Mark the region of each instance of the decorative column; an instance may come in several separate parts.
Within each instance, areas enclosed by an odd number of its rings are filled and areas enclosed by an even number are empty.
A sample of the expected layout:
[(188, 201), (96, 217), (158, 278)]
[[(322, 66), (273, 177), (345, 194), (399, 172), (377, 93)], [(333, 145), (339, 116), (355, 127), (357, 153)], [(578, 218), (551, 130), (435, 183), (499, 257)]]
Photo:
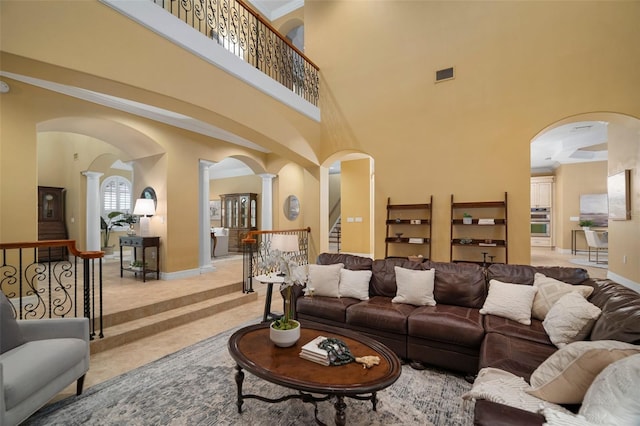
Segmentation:
[(262, 179), (261, 212), (261, 230), (273, 230), (273, 179), (277, 176), (274, 174), (265, 173), (259, 175)]
[(101, 230), (100, 215), (101, 211), (100, 196), (100, 183), (99, 178), (104, 174), (99, 172), (85, 171), (81, 173), (86, 177), (86, 217), (85, 221), (86, 225), (86, 240), (85, 245), (87, 251), (100, 251), (101, 247), (101, 241), (100, 236)]
[(200, 179), (199, 192), (199, 265), (201, 272), (211, 271), (215, 269), (212, 265), (211, 260), (211, 234), (209, 202), (210, 184), (210, 167), (217, 163), (200, 159), (199, 164), (199, 181)]

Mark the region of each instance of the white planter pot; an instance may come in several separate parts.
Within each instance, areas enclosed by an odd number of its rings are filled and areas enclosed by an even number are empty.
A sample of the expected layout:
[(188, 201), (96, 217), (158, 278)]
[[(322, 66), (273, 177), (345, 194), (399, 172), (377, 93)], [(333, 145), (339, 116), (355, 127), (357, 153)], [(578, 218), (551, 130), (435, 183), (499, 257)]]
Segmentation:
[(270, 339), (276, 346), (281, 347), (289, 347), (295, 345), (300, 338), (300, 324), (298, 321), (292, 320), (298, 324), (298, 326), (292, 329), (284, 330), (273, 329), (273, 323), (271, 323), (270, 328)]
[(470, 217), (463, 217), (463, 224), (472, 224), (472, 220), (474, 220)]

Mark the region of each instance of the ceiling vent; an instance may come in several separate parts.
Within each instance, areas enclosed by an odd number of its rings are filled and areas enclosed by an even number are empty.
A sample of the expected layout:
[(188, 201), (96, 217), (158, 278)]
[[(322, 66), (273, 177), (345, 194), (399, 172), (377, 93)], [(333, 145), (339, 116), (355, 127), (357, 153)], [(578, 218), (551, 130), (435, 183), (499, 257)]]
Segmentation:
[(437, 70), (435, 74), (435, 81), (436, 83), (440, 82), (454, 79), (454, 67), (450, 67), (445, 69)]

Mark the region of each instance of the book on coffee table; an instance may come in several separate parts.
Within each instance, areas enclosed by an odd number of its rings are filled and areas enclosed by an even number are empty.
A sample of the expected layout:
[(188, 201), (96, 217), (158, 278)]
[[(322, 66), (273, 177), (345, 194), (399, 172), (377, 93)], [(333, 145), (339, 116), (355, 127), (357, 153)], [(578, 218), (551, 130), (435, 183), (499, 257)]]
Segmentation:
[(299, 356), (304, 359), (318, 363), (326, 366), (330, 365), (329, 355), (327, 351), (318, 347), (319, 343), (320, 343), (327, 338), (324, 336), (318, 336), (311, 341), (305, 344), (301, 349)]

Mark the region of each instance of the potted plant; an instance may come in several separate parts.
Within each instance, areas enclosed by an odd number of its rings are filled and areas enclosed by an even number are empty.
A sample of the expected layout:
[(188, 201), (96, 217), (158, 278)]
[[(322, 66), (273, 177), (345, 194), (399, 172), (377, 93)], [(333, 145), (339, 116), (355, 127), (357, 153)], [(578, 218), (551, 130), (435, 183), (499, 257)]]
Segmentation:
[(466, 213), (463, 213), (463, 224), (472, 224), (472, 216), (468, 213), (464, 212)]
[(305, 281), (304, 268), (299, 268), (297, 263), (293, 260), (292, 256), (286, 255), (278, 250), (276, 250), (269, 255), (266, 262), (272, 265), (277, 265), (276, 268), (282, 275), (283, 281), (280, 287), (280, 291), (284, 296), (284, 315), (280, 318), (273, 321), (270, 326), (270, 338), (275, 345), (281, 347), (288, 347), (293, 345), (300, 339), (300, 323), (293, 319), (293, 286)]
[(594, 225), (594, 222), (590, 220), (580, 220), (579, 222), (579, 226), (582, 227), (583, 230), (589, 230), (590, 228), (590, 227)]
[(125, 213), (120, 212), (116, 211), (113, 211), (107, 214), (106, 220), (104, 217), (101, 217), (101, 228), (103, 235), (102, 251), (108, 254), (112, 254), (114, 245), (109, 246), (110, 235), (114, 227), (127, 225), (127, 224), (122, 217)]
[(135, 271), (143, 271), (147, 264), (142, 262), (143, 261), (135, 260), (130, 264), (130, 268)]

